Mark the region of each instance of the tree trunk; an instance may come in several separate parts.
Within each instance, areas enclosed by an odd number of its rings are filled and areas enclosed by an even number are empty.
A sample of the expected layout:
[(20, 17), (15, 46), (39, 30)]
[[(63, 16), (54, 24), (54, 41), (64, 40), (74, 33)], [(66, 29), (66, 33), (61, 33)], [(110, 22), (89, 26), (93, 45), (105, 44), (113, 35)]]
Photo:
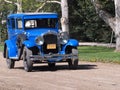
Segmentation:
[(13, 1), (5, 0), (4, 1), (11, 4), (15, 4), (17, 7), (17, 13), (22, 13), (22, 0), (17, 0), (17, 3), (13, 3)]
[(62, 31), (68, 35), (69, 38), (69, 25), (68, 12), (68, 2), (67, 1), (69, 0), (61, 0), (61, 8), (62, 14), (61, 23)]
[[(68, 0), (61, 0), (61, 2), (60, 2), (56, 0), (51, 1), (53, 0), (46, 0), (48, 1), (43, 1), (45, 2), (41, 5), (43, 6), (41, 6), (34, 12), (37, 12), (42, 9), (45, 5), (47, 3), (56, 3), (61, 5), (61, 13), (62, 11), (61, 23), (62, 31), (65, 33), (63, 34), (67, 34), (66, 35), (69, 39), (69, 21), (68, 17), (69, 19), (68, 15), (69, 17), (68, 12)], [(43, 2), (39, 0), (38, 0), (36, 1)]]
[(116, 51), (120, 51), (120, 1), (118, 0), (114, 0), (115, 4), (115, 8), (116, 18), (116, 26), (115, 30), (116, 40)]
[(17, 13), (22, 13), (22, 0), (17, 0)]
[(113, 17), (108, 13), (101, 9), (102, 5), (100, 5), (99, 0), (91, 0), (95, 8), (97, 13), (98, 13), (99, 17), (105, 21), (105, 23), (109, 25), (115, 33), (116, 39), (116, 50), (117, 52), (120, 51), (120, 1), (118, 0), (114, 0), (115, 6), (115, 15), (116, 13), (115, 17)]
[(115, 31), (115, 17), (114, 17), (110, 14), (102, 9), (102, 6), (100, 2), (98, 1), (100, 0), (91, 0), (91, 1), (93, 4), (95, 8), (96, 12), (103, 21), (112, 28), (113, 31)]

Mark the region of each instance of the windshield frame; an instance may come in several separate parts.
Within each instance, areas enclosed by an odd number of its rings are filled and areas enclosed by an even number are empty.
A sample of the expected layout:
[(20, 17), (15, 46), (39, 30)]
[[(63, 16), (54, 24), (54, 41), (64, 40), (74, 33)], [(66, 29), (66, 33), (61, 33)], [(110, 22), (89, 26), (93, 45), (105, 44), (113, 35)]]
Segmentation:
[[(31, 19), (24, 19), (24, 28), (25, 28), (25, 30), (29, 30), (29, 29), (43, 29), (43, 28), (51, 28), (51, 29), (57, 29), (58, 28), (58, 18), (37, 18), (35, 19), (35, 18), (32, 19), (32, 18)], [(27, 28), (25, 24), (26, 24), (26, 22), (31, 21), (31, 26), (30, 27), (28, 26)], [(47, 23), (47, 25), (46, 26), (43, 25), (42, 27), (42, 24), (45, 24), (42, 21), (46, 20), (46, 22), (45, 23)], [(33, 23), (35, 24), (32, 26)], [(34, 21), (36, 21), (34, 22)], [(35, 25), (36, 24), (36, 25)], [(40, 26), (41, 25), (41, 26)]]

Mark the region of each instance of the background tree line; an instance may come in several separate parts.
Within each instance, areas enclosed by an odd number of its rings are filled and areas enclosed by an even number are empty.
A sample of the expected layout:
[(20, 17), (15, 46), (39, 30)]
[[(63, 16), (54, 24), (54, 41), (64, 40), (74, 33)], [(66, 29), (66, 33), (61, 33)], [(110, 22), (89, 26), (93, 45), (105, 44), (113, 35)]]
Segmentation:
[[(96, 13), (95, 9), (90, 0), (68, 0), (69, 10), (69, 19), (70, 33), (70, 37), (78, 39), (79, 41), (86, 42), (105, 42), (109, 43), (111, 39), (111, 35), (112, 31), (110, 27), (104, 23), (104, 21), (100, 19), (98, 15)], [(0, 0), (0, 33), (1, 41), (3, 42), (7, 37), (6, 24), (2, 24), (1, 22), (6, 19), (8, 14), (12, 13), (16, 13), (16, 5), (12, 4), (10, 4), (3, 1), (5, 0)], [(22, 6), (23, 12), (35, 12), (35, 11), (41, 4), (40, 2), (36, 2), (36, 0), (23, 0), (22, 2)], [(109, 12), (114, 16), (114, 3), (110, 0), (101, 0), (101, 4), (103, 5), (103, 9)], [(42, 10), (42, 11), (55, 12), (59, 13), (59, 18), (61, 18), (61, 13), (60, 6), (58, 5), (52, 4), (50, 3), (46, 5), (45, 6)], [(14, 2), (13, 3), (17, 1), (15, 0), (10, 0)], [(114, 38), (113, 41), (114, 43)]]

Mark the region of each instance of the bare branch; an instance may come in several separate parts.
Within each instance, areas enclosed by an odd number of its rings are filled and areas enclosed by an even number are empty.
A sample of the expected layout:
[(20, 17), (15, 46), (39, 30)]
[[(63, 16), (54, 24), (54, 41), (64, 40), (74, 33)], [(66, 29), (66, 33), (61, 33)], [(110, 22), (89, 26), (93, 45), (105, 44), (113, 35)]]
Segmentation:
[(10, 3), (12, 4), (13, 2), (12, 1), (4, 0), (5, 2)]
[(61, 2), (57, 1), (46, 1), (46, 3), (54, 3), (61, 4)]
[(45, 2), (34, 12), (37, 12), (43, 8), (45, 6), (46, 2)]
[(17, 2), (15, 3), (11, 1), (7, 0), (3, 0), (6, 2), (11, 4), (15, 4), (17, 7), (17, 13), (21, 13), (22, 11), (22, 0), (17, 0)]
[(46, 1), (34, 12), (37, 12), (43, 8), (47, 3), (56, 3), (61, 5), (61, 2), (57, 1)]
[(11, 4), (13, 3), (13, 4), (17, 5), (19, 4), (15, 3), (11, 2), (13, 1), (5, 0), (4, 1)]
[(105, 11), (101, 9), (102, 7), (102, 6), (99, 2), (99, 0), (91, 0), (91, 1), (93, 4), (95, 8), (96, 12), (99, 16), (99, 17), (105, 21), (105, 23), (109, 25), (113, 30), (114, 32), (115, 30), (115, 24), (116, 26), (115, 21), (116, 21), (115, 17), (112, 16), (112, 15)]
[(105, 23), (109, 25), (112, 29), (114, 31), (115, 31), (116, 23), (115, 25), (116, 19), (116, 18), (111, 16), (109, 13), (102, 10), (100, 10), (98, 14), (99, 15), (101, 19), (103, 19)]

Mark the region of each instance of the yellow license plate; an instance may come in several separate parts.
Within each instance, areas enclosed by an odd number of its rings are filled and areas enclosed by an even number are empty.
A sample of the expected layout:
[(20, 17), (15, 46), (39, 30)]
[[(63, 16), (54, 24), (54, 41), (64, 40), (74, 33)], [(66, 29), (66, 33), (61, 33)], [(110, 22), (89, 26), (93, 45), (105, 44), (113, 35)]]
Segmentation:
[(56, 44), (48, 44), (47, 47), (47, 49), (56, 49)]

